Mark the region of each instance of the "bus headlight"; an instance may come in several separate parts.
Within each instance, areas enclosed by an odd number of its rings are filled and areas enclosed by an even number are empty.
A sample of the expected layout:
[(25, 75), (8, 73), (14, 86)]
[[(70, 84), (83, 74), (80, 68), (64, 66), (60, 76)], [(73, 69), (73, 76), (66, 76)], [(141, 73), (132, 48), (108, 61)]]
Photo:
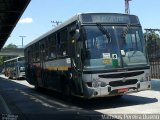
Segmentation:
[(101, 82), (101, 87), (103, 87), (107, 86), (106, 82)]
[(143, 76), (140, 80), (140, 82), (149, 81), (151, 80), (150, 75), (148, 72), (147, 75), (146, 73), (144, 78)]
[(92, 86), (95, 87), (103, 87), (107, 86), (106, 82), (100, 81), (96, 82), (98, 81), (96, 81), (92, 83)]
[(99, 82), (95, 81), (92, 83), (92, 87), (99, 87), (100, 86)]
[(146, 81), (146, 78), (144, 77), (143, 76), (140, 80), (140, 82), (142, 82)]
[(148, 74), (147, 72), (145, 76), (147, 81), (150, 81), (151, 79), (149, 72)]

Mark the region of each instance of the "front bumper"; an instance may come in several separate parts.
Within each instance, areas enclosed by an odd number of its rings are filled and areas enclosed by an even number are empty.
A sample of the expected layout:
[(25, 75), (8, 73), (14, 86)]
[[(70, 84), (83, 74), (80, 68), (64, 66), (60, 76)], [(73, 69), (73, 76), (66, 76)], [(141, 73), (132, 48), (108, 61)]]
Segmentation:
[[(84, 97), (89, 98), (101, 97), (110, 96), (122, 95), (128, 93), (137, 92), (145, 90), (147, 90), (151, 89), (151, 83), (150, 81), (140, 82), (138, 81), (137, 83), (133, 85), (129, 85), (116, 87), (112, 87), (109, 85), (108, 85), (104, 87), (95, 87), (97, 88), (91, 87), (86, 87), (85, 92), (85, 93)], [(119, 94), (118, 90), (121, 89), (125, 89), (123, 88), (128, 88), (128, 91), (126, 92), (120, 92)]]

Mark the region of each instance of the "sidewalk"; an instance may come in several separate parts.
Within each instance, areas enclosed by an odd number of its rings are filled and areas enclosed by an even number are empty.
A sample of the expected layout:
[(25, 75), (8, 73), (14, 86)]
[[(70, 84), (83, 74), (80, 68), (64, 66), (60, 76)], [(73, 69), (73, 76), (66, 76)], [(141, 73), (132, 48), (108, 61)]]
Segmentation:
[(8, 79), (7, 76), (6, 78), (4, 74), (0, 74), (1, 79), (2, 78)]
[[(1, 114), (7, 114), (5, 113), (10, 114), (11, 113), (10, 110), (9, 110), (7, 105), (2, 95), (2, 91), (3, 92), (1, 88), (0, 89), (0, 110)], [(0, 75), (0, 80), (1, 80), (6, 77), (4, 75)]]

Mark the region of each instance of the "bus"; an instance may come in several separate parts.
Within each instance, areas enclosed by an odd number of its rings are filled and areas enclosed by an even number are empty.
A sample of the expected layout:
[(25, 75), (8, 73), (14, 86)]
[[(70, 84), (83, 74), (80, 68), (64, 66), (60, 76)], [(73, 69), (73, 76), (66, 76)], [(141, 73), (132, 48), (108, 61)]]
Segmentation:
[(147, 90), (151, 88), (150, 67), (145, 47), (145, 41), (143, 37), (142, 27), (137, 16), (118, 13), (82, 13), (74, 16), (67, 21), (54, 28), (31, 42), (25, 46), (25, 50), (26, 72), (26, 79), (30, 84), (34, 85), (37, 89), (41, 88), (45, 88), (55, 90), (61, 92), (63, 96), (70, 97), (73, 95), (81, 97), (91, 99), (89, 98), (112, 96), (121, 96), (124, 94), (134, 92), (138, 92), (143, 90)]
[(9, 78), (10, 79), (18, 79), (25, 78), (25, 65), (24, 56), (19, 56), (21, 57), (17, 57), (4, 61), (4, 72), (5, 76)]

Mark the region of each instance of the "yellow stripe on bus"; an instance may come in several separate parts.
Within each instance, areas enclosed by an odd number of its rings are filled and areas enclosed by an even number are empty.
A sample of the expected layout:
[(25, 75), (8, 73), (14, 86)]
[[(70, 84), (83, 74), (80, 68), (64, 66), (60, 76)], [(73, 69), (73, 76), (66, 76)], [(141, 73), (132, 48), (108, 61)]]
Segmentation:
[(70, 68), (67, 66), (63, 66), (57, 67), (58, 66), (54, 67), (47, 67), (48, 70), (57, 70), (62, 71), (66, 71)]

